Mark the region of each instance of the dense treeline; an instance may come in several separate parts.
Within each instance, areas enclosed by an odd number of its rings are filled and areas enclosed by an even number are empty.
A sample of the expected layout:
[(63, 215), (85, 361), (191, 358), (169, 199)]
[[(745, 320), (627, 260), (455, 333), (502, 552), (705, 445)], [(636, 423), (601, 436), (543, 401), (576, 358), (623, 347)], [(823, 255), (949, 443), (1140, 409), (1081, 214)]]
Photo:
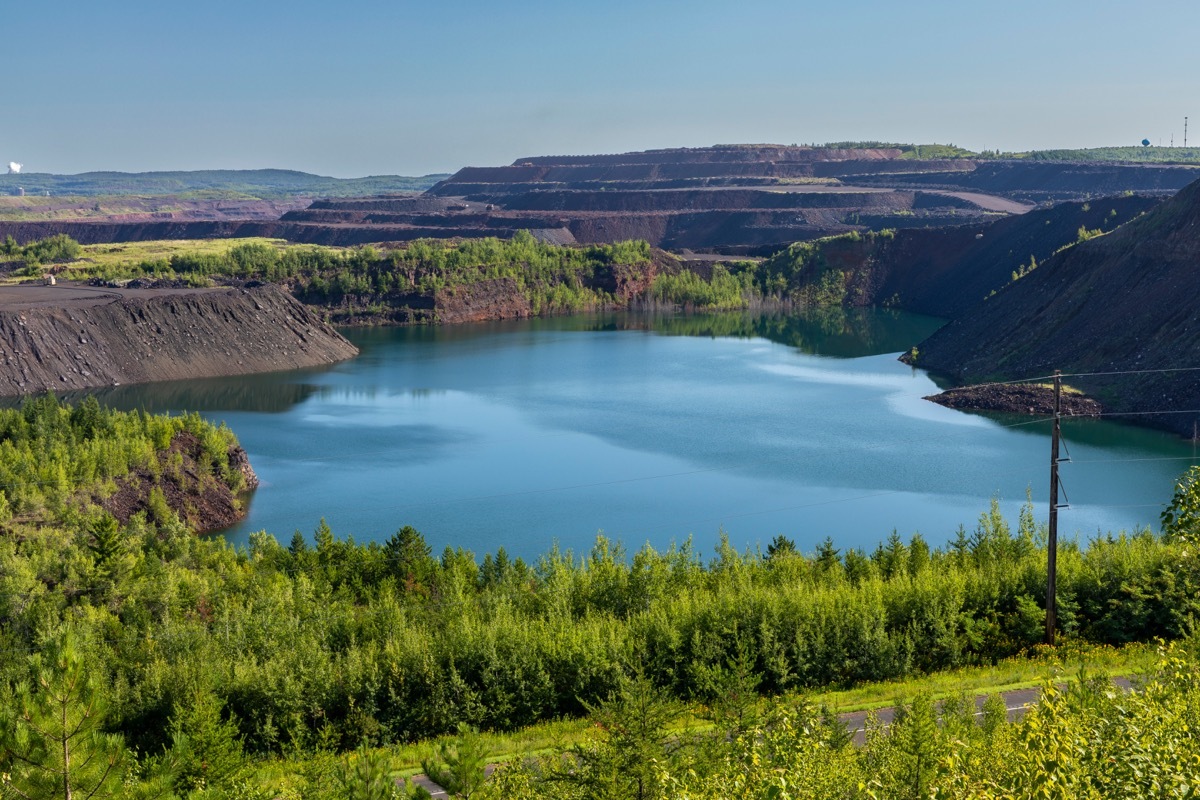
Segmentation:
[[(97, 561), (93, 531), (42, 528), (0, 541), (0, 614), (4, 643), (0, 672), (12, 679), (46, 632), (69, 620), (81, 625), (114, 704), (113, 726), (146, 752), (163, 746), (177, 708), (207, 697), (235, 722), (251, 752), (284, 752), (414, 739), (452, 730), (461, 722), (501, 730), (586, 710), (637, 671), (675, 698), (704, 701), (717, 690), (730, 663), (746, 662), (762, 693), (888, 679), (1010, 656), (1040, 641), (1045, 556), (1028, 516), (1014, 533), (994, 510), (944, 550), (894, 535), (872, 552), (839, 552), (827, 541), (811, 557), (795, 553), (781, 539), (768, 555), (740, 554), (723, 542), (707, 564), (687, 544), (662, 553), (646, 548), (630, 555), (602, 538), (585, 558), (552, 551), (530, 565), (499, 552), (478, 561), (468, 552), (449, 549), (434, 559), (418, 533), (405, 527), (384, 544), (340, 541), (323, 525), (311, 541), (297, 535), (286, 548), (264, 533), (255, 536), (249, 553), (192, 537), (181, 525), (133, 520), (118, 552)], [(1200, 565), (1189, 550), (1144, 532), (1065, 547), (1059, 558), (1061, 627), (1067, 636), (1107, 643), (1179, 637), (1199, 607)]]
[(734, 310), (747, 308), (760, 293), (755, 283), (755, 265), (750, 262), (737, 262), (729, 266), (714, 264), (708, 280), (689, 270), (657, 275), (648, 293), (650, 301), (657, 307), (674, 306), (690, 309), (719, 310)]
[[(222, 251), (189, 252), (125, 263), (109, 261), (99, 265), (80, 261), (70, 269), (73, 276), (111, 281), (135, 278), (183, 281), (192, 285), (208, 285), (215, 280), (260, 281), (284, 284), (300, 301), (332, 311), (339, 322), (377, 321), (437, 322), (433, 299), (490, 283), (500, 295), (511, 290), (525, 299), (533, 315), (620, 308), (630, 304), (712, 310), (744, 309), (752, 306), (825, 307), (845, 305), (868, 270), (846, 271), (835, 265), (854, 262), (894, 236), (892, 231), (865, 234), (853, 233), (795, 244), (763, 262), (741, 261), (714, 264), (705, 276), (674, 263), (664, 254), (655, 255), (644, 240), (605, 245), (559, 246), (538, 241), (524, 230), (509, 239), (419, 240), (391, 250), (368, 246), (345, 249), (316, 246), (246, 242)], [(51, 239), (24, 248), (48, 248)]]
[(0, 246), (0, 264), (10, 267), (19, 266), (22, 273), (28, 276), (41, 274), (43, 264), (56, 264), (65, 263), (79, 258), (82, 253), (82, 246), (72, 238), (64, 234), (59, 234), (32, 242), (24, 246), (19, 245), (11, 235), (6, 236), (5, 241)]
[(370, 314), (413, 303), (425, 308), (417, 299), (486, 282), (509, 281), (528, 302), (533, 314), (590, 310), (618, 306), (614, 293), (618, 287), (614, 269), (622, 271), (622, 280), (636, 282), (650, 267), (651, 253), (648, 244), (638, 241), (576, 247), (557, 246), (538, 241), (526, 231), (519, 231), (510, 239), (420, 240), (389, 251), (371, 246), (344, 249), (298, 245), (280, 247), (258, 242), (241, 243), (224, 252), (182, 253), (163, 259), (77, 271), (81, 276), (112, 280), (136, 277), (183, 280), (199, 285), (216, 278), (283, 283), (306, 304), (329, 307), (347, 306), (359, 314)]
[(1012, 154), (1017, 157), (1040, 161), (1097, 162), (1180, 163), (1194, 163), (1200, 160), (1200, 151), (1195, 148), (1152, 146), (1128, 146), (1124, 147), (1109, 147), (1031, 151), (1027, 153)]

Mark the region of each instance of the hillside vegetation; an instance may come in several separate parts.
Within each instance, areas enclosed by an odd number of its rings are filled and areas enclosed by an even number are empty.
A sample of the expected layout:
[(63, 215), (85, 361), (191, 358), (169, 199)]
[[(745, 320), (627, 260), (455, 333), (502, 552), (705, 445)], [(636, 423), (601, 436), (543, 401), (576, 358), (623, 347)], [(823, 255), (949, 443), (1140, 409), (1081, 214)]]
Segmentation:
[[(409, 323), (446, 321), (445, 308), (475, 292), (492, 301), (510, 303), (500, 312), (512, 317), (622, 307), (649, 286), (655, 274), (655, 260), (670, 259), (661, 253), (655, 255), (643, 241), (569, 248), (542, 243), (523, 230), (510, 239), (420, 240), (391, 250), (368, 246), (346, 249), (306, 245), (288, 245), (280, 240), (257, 239), (192, 243), (161, 242), (90, 246), (65, 267), (67, 277), (108, 282), (137, 279), (186, 283), (197, 287), (232, 281), (260, 281), (283, 284), (302, 302), (321, 309), (334, 321), (345, 324)], [(41, 274), (40, 261), (25, 261), (36, 248), (49, 246), (39, 242), (22, 247), (14, 245), (9, 267), (25, 274)]]

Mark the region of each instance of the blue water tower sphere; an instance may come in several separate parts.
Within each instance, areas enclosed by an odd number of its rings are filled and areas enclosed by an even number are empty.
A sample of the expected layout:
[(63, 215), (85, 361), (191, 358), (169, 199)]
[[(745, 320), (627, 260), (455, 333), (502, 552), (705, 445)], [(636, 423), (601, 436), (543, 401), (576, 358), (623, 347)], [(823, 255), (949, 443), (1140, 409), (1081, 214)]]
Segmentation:
[(1143, 139), (1141, 143), (1143, 147), (1147, 147), (1150, 145), (1150, 141), (1147, 139)]

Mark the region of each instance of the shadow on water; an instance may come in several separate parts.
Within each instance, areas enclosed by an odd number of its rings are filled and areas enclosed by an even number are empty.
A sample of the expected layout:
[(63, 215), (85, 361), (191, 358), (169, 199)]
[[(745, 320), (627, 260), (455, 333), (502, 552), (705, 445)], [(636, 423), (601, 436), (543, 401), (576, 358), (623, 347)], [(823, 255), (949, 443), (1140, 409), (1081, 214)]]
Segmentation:
[(908, 350), (946, 323), (942, 319), (886, 309), (844, 309), (839, 307), (780, 312), (753, 311), (708, 313), (615, 312), (597, 314), (486, 322), (440, 327), (412, 327), (399, 332), (394, 329), (358, 329), (341, 331), (366, 353), (375, 345), (395, 343), (398, 335), (406, 341), (452, 343), (501, 334), (567, 332), (641, 331), (662, 335), (713, 338), (760, 338), (797, 349), (804, 353), (842, 358), (854, 358)]
[(854, 358), (906, 350), (929, 336), (944, 324), (942, 319), (887, 310), (869, 309), (820, 308), (786, 313), (743, 312), (739, 313), (671, 315), (627, 315), (616, 317), (611, 325), (616, 329), (641, 329), (664, 335), (712, 337), (761, 338), (795, 348), (805, 353), (843, 358)]
[[(129, 385), (59, 394), (60, 399), (74, 404), (89, 396), (94, 396), (102, 405), (121, 410), (218, 412), (223, 411), (245, 411), (269, 413), (283, 413), (306, 400), (322, 387), (307, 383), (292, 383), (280, 380), (280, 373)], [(17, 407), (24, 401), (20, 396), (0, 399), (0, 407)], [(311, 374), (297, 372), (297, 377)]]

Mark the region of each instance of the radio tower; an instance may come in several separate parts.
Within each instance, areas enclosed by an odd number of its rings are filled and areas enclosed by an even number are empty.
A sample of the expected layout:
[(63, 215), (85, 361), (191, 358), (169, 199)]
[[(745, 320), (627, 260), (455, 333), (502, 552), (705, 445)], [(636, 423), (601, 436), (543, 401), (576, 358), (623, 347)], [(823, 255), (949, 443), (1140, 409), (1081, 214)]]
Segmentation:
[(1187, 145), (1187, 136), (1188, 118), (1189, 117), (1185, 116), (1185, 121), (1183, 139), (1183, 145), (1186, 149)]

